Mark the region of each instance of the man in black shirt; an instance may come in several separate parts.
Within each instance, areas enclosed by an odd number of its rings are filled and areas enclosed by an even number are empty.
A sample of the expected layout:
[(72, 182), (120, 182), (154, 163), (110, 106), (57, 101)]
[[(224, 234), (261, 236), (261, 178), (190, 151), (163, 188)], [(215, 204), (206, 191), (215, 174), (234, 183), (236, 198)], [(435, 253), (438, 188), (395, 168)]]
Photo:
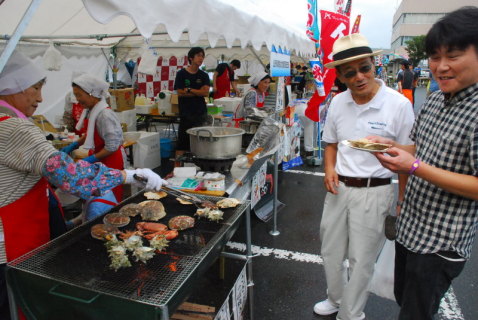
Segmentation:
[(178, 139), (177, 150), (186, 151), (190, 150), (190, 146), (189, 137), (185, 130), (195, 127), (201, 126), (207, 121), (207, 110), (205, 98), (209, 96), (210, 81), (209, 76), (203, 71), (199, 69), (204, 60), (205, 54), (204, 50), (199, 47), (192, 47), (188, 53), (188, 60), (190, 64), (188, 67), (182, 69), (177, 72), (174, 87), (178, 94), (180, 122), (178, 130)]
[(413, 89), (414, 76), (413, 72), (409, 70), (409, 62), (405, 60), (405, 61), (402, 62), (402, 68), (403, 72), (399, 73), (397, 80), (398, 82), (398, 91), (408, 98), (412, 104), (413, 106), (413, 93), (412, 89)]

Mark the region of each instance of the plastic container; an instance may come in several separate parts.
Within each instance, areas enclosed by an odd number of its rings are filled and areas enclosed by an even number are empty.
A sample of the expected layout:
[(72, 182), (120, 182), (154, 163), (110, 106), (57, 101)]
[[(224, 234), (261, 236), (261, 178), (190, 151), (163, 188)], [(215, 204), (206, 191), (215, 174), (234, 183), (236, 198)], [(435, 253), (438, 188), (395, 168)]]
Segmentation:
[(167, 138), (160, 138), (160, 150), (161, 158), (170, 158), (174, 152), (173, 143), (173, 142), (171, 139)]

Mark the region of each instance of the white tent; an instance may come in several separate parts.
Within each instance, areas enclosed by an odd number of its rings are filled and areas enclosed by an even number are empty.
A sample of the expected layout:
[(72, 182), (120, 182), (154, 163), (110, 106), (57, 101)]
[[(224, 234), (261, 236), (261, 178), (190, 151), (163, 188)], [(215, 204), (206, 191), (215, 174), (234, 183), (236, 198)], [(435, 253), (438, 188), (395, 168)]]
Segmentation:
[[(251, 8), (246, 12), (218, 0), (138, 0), (134, 1), (114, 0), (42, 0), (25, 29), (17, 48), (40, 63), (49, 40), (53, 40), (62, 54), (64, 62), (61, 72), (49, 72), (47, 84), (44, 89), (44, 101), (37, 112), (43, 114), (52, 122), (56, 122), (55, 117), (63, 111), (63, 98), (70, 89), (72, 71), (83, 71), (95, 73), (100, 75), (105, 73), (112, 47), (118, 59), (123, 61), (140, 56), (144, 39), (163, 56), (184, 56), (191, 46), (203, 46), (206, 50), (206, 64), (210, 67), (214, 67), (218, 60), (241, 59), (247, 67), (248, 61), (259, 60), (267, 64), (270, 49), (274, 46), (289, 50), (296, 55), (309, 56), (314, 55), (314, 45), (303, 33), (270, 18), (264, 18), (267, 14)], [(6, 0), (0, 6), (0, 34), (11, 36), (21, 21), (25, 12), (29, 7), (31, 0)]]

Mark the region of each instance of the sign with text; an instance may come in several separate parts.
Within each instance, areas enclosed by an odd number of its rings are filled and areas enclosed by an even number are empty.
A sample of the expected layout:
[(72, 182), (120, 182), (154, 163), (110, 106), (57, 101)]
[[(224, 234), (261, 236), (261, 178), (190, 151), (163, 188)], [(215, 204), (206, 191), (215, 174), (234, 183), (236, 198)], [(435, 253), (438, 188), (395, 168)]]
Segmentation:
[(270, 72), (272, 77), (279, 77), (290, 76), (290, 53), (286, 51), (284, 52), (279, 48), (277, 51), (273, 45), (270, 56)]

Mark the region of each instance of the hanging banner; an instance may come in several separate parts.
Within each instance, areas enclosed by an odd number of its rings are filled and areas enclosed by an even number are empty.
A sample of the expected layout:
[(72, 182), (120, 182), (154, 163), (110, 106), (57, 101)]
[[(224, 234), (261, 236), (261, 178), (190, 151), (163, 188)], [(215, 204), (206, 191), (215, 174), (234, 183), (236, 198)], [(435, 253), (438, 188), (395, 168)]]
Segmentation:
[(344, 14), (345, 4), (345, 0), (336, 0), (334, 6), (335, 13), (336, 12), (340, 14)]
[[(334, 12), (320, 10), (321, 18), (322, 33), (321, 38), (321, 49), (323, 53), (323, 64), (325, 65), (333, 60), (332, 53), (333, 43), (339, 38), (349, 34), (349, 29), (350, 21), (348, 17)], [(305, 114), (308, 118), (316, 122), (320, 121), (318, 112), (320, 105), (324, 101), (335, 81), (335, 69), (322, 68), (322, 72), (321, 79), (323, 83), (325, 95), (321, 96), (317, 91), (309, 101)]]
[(348, 0), (347, 5), (345, 6), (344, 13), (342, 13), (348, 17), (350, 17), (351, 12), (352, 0)]
[(359, 33), (359, 27), (361, 19), (361, 15), (358, 15), (356, 18), (355, 22), (352, 29), (351, 34), (355, 33)]
[(318, 26), (317, 15), (317, 4), (316, 0), (308, 0), (308, 14), (307, 23), (306, 27), (307, 27), (306, 33), (309, 38), (313, 41), (317, 43), (318, 43), (320, 38), (320, 34)]
[(273, 45), (270, 55), (270, 72), (272, 77), (281, 77), (290, 76), (290, 52), (287, 51), (283, 52), (279, 47), (278, 51)]

